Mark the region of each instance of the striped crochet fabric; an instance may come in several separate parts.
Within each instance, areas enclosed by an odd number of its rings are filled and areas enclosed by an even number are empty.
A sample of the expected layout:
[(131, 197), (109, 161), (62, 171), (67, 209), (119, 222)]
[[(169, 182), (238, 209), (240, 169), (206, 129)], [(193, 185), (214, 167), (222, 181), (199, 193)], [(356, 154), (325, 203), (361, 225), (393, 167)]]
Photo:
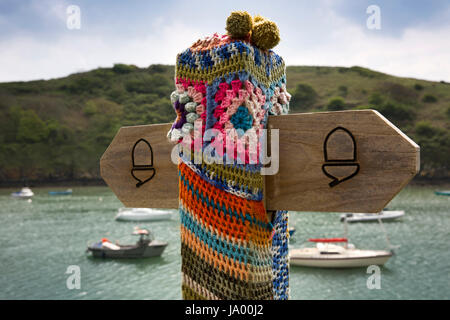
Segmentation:
[[(179, 164), (179, 209), (181, 220), (182, 291), (183, 299), (288, 299), (288, 249), (287, 211), (277, 211), (270, 222), (263, 203), (263, 178), (260, 173), (261, 165), (258, 155), (263, 151), (260, 144), (253, 150), (225, 134), (235, 128), (238, 138), (252, 129), (260, 139), (269, 114), (287, 114), (290, 97), (286, 90), (285, 64), (281, 57), (270, 50), (262, 51), (249, 42), (215, 34), (211, 37), (199, 41), (177, 56), (175, 84), (176, 88), (171, 97), (177, 117), (167, 137), (177, 144), (187, 136), (192, 138), (190, 145), (192, 153), (189, 157), (183, 157)], [(195, 146), (195, 135), (204, 134), (207, 129), (214, 129), (217, 134), (210, 139), (203, 139), (200, 145)], [(194, 157), (199, 154), (222, 159), (223, 163), (195, 162)], [(230, 154), (230, 143), (235, 147)], [(194, 126), (201, 129), (196, 133)]]
[(273, 274), (273, 285), (274, 299), (279, 300), (285, 300), (289, 299), (289, 263), (288, 240), (289, 235), (288, 228), (288, 211), (277, 211), (273, 221), (273, 225), (275, 230), (272, 242), (273, 268), (272, 270)]

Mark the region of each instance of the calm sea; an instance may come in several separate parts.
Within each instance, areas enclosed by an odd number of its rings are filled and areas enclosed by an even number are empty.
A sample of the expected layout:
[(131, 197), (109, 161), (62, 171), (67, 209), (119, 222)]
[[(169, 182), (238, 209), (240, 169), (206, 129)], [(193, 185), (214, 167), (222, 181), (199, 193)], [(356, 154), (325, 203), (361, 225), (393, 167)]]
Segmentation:
[[(172, 220), (152, 223), (116, 222), (114, 217), (121, 204), (107, 187), (83, 187), (74, 188), (72, 196), (49, 196), (47, 191), (55, 189), (38, 188), (32, 189), (36, 194), (31, 203), (11, 198), (10, 193), (17, 190), (0, 189), (0, 299), (181, 299), (180, 280), (180, 264), (179, 217), (175, 209)], [(332, 270), (291, 267), (291, 299), (450, 299), (450, 197), (436, 196), (432, 187), (410, 187), (405, 189), (389, 204), (389, 208), (405, 210), (406, 214), (400, 221), (384, 223), (391, 244), (397, 246), (395, 254), (381, 270), (381, 289), (368, 289), (367, 280), (370, 275), (365, 268), (341, 270)], [(161, 257), (142, 260), (100, 260), (91, 258), (85, 251), (88, 244), (105, 237), (125, 243), (134, 243), (136, 239), (131, 233), (136, 225), (151, 229), (157, 238), (169, 242), (168, 246)], [(343, 235), (343, 226), (337, 213), (324, 213), (290, 212), (290, 224), (297, 228), (290, 247), (300, 247), (308, 245), (305, 240), (310, 237), (334, 237)], [(349, 237), (351, 242), (360, 249), (386, 249), (386, 237), (378, 223), (349, 224)], [(81, 289), (67, 289), (67, 280), (70, 274), (66, 274), (67, 268), (74, 265), (80, 268)]]

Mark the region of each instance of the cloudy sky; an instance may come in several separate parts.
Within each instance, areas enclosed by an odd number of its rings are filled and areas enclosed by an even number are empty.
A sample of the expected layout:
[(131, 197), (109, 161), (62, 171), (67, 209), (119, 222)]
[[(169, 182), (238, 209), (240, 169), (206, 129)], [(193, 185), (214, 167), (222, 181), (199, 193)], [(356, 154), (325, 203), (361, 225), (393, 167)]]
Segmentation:
[[(153, 63), (174, 64), (176, 54), (192, 44), (195, 40), (216, 32), (223, 33), (226, 19), (232, 10), (245, 10), (253, 14), (260, 14), (277, 22), (283, 40), (275, 49), (285, 60), (287, 65), (362, 66), (398, 76), (450, 82), (450, 0), (413, 1), (409, 0), (319, 0), (312, 1), (256, 0), (235, 1), (197, 0), (182, 1), (170, 0), (159, 1), (117, 0), (0, 0), (0, 82), (56, 78), (99, 67), (109, 67), (118, 62), (145, 67)], [(380, 7), (381, 29), (370, 29), (366, 26), (371, 14), (366, 12), (370, 4)], [(80, 7), (80, 29), (69, 29), (66, 22), (71, 16), (66, 11), (71, 4)]]

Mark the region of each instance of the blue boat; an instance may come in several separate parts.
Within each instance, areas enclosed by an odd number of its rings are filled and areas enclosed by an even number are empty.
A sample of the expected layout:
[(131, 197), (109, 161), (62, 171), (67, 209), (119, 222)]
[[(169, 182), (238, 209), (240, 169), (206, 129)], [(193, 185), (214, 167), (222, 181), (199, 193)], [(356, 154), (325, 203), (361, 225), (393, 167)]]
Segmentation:
[(72, 193), (72, 189), (68, 189), (64, 191), (48, 191), (49, 195), (71, 195)]
[(289, 236), (292, 237), (296, 230), (295, 227), (291, 227), (287, 230), (289, 231)]
[(450, 196), (450, 190), (443, 190), (441, 191), (435, 191), (435, 194), (438, 195), (446, 196)]

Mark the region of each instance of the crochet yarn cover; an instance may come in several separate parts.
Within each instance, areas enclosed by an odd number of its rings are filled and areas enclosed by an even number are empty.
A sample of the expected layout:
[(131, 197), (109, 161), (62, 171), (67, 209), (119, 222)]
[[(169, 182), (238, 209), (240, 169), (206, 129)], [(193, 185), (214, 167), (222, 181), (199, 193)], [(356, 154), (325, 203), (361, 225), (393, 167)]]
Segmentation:
[[(183, 299), (289, 299), (288, 238), (288, 211), (273, 212), (271, 222), (264, 207), (263, 190), (263, 177), (260, 172), (262, 166), (259, 156), (264, 150), (260, 142), (269, 114), (277, 115), (287, 113), (290, 97), (286, 90), (285, 65), (283, 59), (271, 50), (259, 49), (251, 39), (251, 29), (262, 22), (262, 16), (254, 24), (247, 13), (238, 12), (227, 35), (215, 35), (198, 41), (177, 56), (175, 82), (176, 90), (170, 95), (177, 117), (168, 136), (173, 143), (181, 143), (186, 136), (191, 138), (188, 142), (192, 155), (181, 157), (178, 167), (179, 175), (179, 211), (181, 220), (182, 292)], [(256, 133), (258, 140), (256, 150), (237, 141), (249, 131)], [(239, 40), (229, 32), (241, 20), (242, 13), (245, 19), (245, 26), (239, 29)], [(199, 145), (192, 141), (211, 128), (215, 134), (209, 139), (204, 138)], [(204, 160), (213, 157), (222, 159), (223, 163), (211, 161), (194, 161), (199, 154)], [(227, 133), (234, 130), (238, 133), (231, 138)], [(194, 128), (200, 128), (197, 133)]]

